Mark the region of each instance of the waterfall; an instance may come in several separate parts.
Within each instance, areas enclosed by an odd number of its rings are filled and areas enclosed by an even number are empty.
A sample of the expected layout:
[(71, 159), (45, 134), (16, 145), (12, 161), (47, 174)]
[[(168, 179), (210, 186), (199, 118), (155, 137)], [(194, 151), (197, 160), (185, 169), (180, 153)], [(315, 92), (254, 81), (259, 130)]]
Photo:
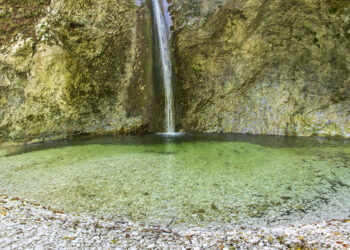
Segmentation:
[[(166, 14), (167, 9), (162, 10), (158, 0), (152, 0), (154, 19), (156, 26), (158, 34), (160, 55), (163, 77), (163, 81), (165, 93), (165, 122), (166, 132), (170, 133), (175, 132), (174, 109), (174, 99), (172, 85), (172, 67), (170, 55), (169, 42), (169, 20)], [(163, 1), (166, 3), (166, 0)]]

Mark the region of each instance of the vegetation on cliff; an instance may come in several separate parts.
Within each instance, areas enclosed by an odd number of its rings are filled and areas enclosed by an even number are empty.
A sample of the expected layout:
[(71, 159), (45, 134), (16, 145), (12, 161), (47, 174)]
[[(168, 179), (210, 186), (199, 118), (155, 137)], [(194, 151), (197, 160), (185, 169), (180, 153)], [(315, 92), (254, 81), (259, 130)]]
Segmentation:
[(182, 108), (178, 123), (186, 130), (287, 135), (331, 135), (350, 136), (350, 15), (349, 1), (268, 0), (226, 1), (205, 0), (193, 2), (174, 0), (172, 10), (174, 18), (174, 28), (173, 47), (178, 79), (178, 93), (177, 98)]
[[(170, 10), (173, 20), (172, 50), (174, 62), (175, 92), (177, 127), (185, 131), (250, 133), (259, 134), (293, 135), (350, 136), (350, 5), (348, 0), (233, 0), (202, 0), (196, 1), (172, 0)], [(161, 131), (164, 115), (162, 90), (157, 81), (157, 58), (152, 41), (154, 37), (150, 0), (139, 6), (134, 1), (120, 0), (30, 0), (20, 1), (0, 0), (0, 140), (29, 140), (41, 138), (62, 138), (70, 135), (87, 134), (128, 133)]]
[[(128, 103), (135, 101), (128, 97), (130, 85), (140, 90), (138, 94), (141, 100), (148, 99), (151, 90), (141, 85), (149, 86), (151, 80), (146, 68), (142, 63), (149, 55), (148, 40), (142, 26), (138, 24), (148, 18), (147, 9), (143, 6), (136, 6), (134, 2), (124, 0), (114, 1), (90, 0), (92, 1), (61, 0), (57, 1), (7, 1), (0, 6), (5, 6), (0, 26), (6, 28), (1, 37), (0, 82), (0, 139), (27, 140), (48, 137), (64, 137), (77, 134), (129, 133), (143, 131), (149, 122), (147, 110), (136, 113), (127, 112)], [(10, 27), (6, 22), (17, 24)], [(138, 78), (134, 77), (137, 72)]]

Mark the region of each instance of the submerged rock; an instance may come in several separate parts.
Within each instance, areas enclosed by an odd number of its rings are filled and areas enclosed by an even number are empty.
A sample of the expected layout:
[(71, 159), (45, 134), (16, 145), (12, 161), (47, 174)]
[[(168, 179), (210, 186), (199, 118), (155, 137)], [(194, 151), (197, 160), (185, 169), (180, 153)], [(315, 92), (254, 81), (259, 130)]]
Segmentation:
[(172, 44), (177, 73), (177, 97), (179, 109), (178, 122), (184, 130), (215, 132), (230, 132), (260, 134), (317, 136), (350, 136), (350, 2), (345, 0), (334, 1), (260, 0), (228, 1), (202, 0), (196, 1), (174, 0), (171, 10), (174, 23)]

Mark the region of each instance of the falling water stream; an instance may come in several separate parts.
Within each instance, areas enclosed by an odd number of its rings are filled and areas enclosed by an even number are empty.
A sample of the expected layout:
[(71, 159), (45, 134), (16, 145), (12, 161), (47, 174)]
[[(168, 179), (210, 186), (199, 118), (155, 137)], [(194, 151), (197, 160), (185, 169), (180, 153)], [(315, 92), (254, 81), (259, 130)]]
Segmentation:
[(166, 132), (169, 133), (175, 132), (174, 111), (174, 101), (172, 85), (172, 67), (170, 55), (169, 42), (169, 25), (167, 15), (164, 13), (168, 10), (165, 8), (162, 9), (159, 3), (159, 0), (152, 0), (153, 5), (154, 21), (156, 25), (159, 42), (160, 57), (161, 61), (162, 69), (163, 81), (165, 92), (165, 122)]

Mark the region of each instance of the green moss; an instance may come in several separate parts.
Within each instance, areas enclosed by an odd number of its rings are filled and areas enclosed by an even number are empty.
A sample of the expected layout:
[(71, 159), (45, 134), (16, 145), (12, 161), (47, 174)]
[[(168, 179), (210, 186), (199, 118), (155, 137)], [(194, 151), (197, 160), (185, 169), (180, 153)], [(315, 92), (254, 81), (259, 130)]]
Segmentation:
[(346, 9), (350, 7), (350, 3), (349, 0), (329, 0), (327, 2), (329, 6), (329, 12), (333, 14), (337, 13), (341, 13)]
[(31, 37), (35, 37), (34, 29), (37, 22), (41, 18), (45, 15), (45, 8), (50, 2), (50, 0), (13, 0), (8, 0), (3, 3), (3, 12), (0, 18), (0, 34), (2, 34), (0, 37), (0, 46), (10, 41), (20, 33), (22, 34), (24, 38)]
[(4, 109), (3, 108), (6, 104), (6, 100), (7, 102), (4, 91), (1, 91), (1, 88), (0, 91), (0, 109)]
[(67, 62), (67, 80), (64, 88), (67, 102), (70, 105), (78, 106), (81, 105), (86, 105), (93, 102), (96, 97), (97, 99), (98, 93), (98, 88), (94, 85), (85, 69), (77, 63), (73, 61)]
[(49, 4), (47, 3), (51, 1), (46, 0), (5, 0), (3, 4), (11, 4), (9, 5), (14, 6), (31, 5), (40, 5)]
[(33, 51), (33, 49), (30, 43), (25, 43), (25, 44), (16, 50), (15, 57), (20, 60), (24, 60), (30, 56), (32, 55)]
[[(330, 16), (329, 7), (338, 7), (340, 13), (346, 10), (349, 1), (326, 1), (322, 4), (311, 1), (280, 0), (272, 1), (261, 1), (255, 4), (244, 3), (234, 8), (214, 4), (212, 10), (206, 10), (206, 14), (194, 14), (185, 0), (174, 0), (173, 5), (182, 12), (174, 12), (175, 25), (174, 30), (173, 47), (178, 83), (180, 91), (177, 99), (181, 102), (182, 114), (178, 116), (184, 130), (206, 131), (213, 132), (261, 133), (310, 136), (313, 128), (318, 132), (320, 124), (326, 124), (328, 119), (343, 130), (331, 127), (327, 133), (340, 135), (348, 133), (348, 114), (341, 110), (346, 110), (349, 98), (342, 83), (348, 78), (347, 66), (343, 63), (349, 60), (349, 40), (344, 39), (348, 31), (346, 14)], [(338, 106), (331, 106), (336, 99)], [(204, 6), (206, 1), (197, 1)], [(194, 20), (193, 24), (188, 24), (189, 20)], [(232, 18), (237, 25), (232, 25)]]

